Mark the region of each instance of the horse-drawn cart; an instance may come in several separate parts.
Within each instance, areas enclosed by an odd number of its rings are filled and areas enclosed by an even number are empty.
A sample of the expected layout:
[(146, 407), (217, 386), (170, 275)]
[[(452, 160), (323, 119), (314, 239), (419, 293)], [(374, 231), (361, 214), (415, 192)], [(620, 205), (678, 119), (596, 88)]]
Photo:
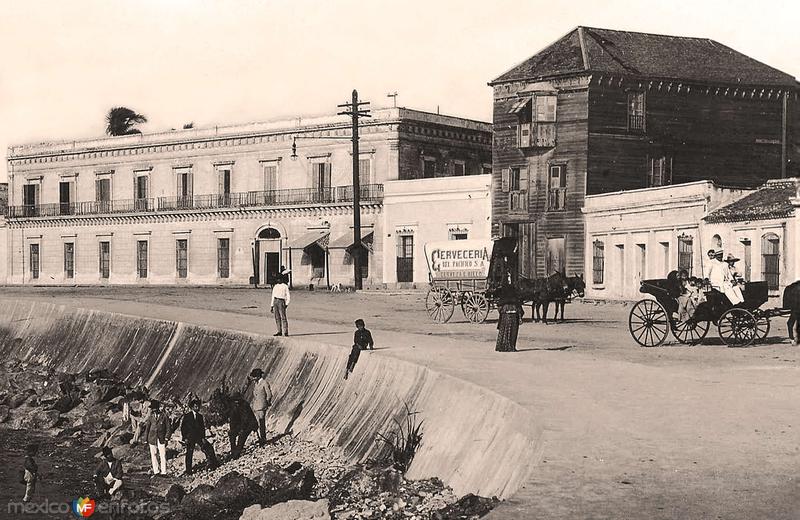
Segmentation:
[(725, 344), (731, 347), (744, 347), (766, 338), (770, 328), (770, 318), (789, 315), (790, 311), (782, 308), (764, 309), (759, 308), (768, 301), (768, 289), (767, 282), (759, 281), (746, 283), (743, 292), (744, 301), (734, 307), (721, 292), (710, 290), (706, 291), (706, 301), (699, 303), (691, 317), (684, 321), (679, 320), (678, 301), (680, 290), (675, 279), (656, 279), (641, 281), (640, 292), (650, 294), (655, 299), (643, 299), (636, 303), (631, 310), (629, 317), (629, 330), (634, 340), (642, 346), (651, 347), (661, 345), (667, 338), (670, 332), (679, 342), (690, 345), (695, 345), (701, 342), (706, 336), (712, 323), (717, 327), (719, 336)]
[(430, 288), (425, 299), (425, 306), (429, 316), (434, 322), (444, 323), (450, 320), (456, 306), (460, 306), (465, 317), (472, 323), (483, 323), (491, 310), (496, 309), (496, 300), (491, 292), (501, 285), (504, 277), (515, 270), (516, 252), (516, 238), (502, 238), (497, 240), (463, 240), (427, 243), (424, 248), (429, 272)]

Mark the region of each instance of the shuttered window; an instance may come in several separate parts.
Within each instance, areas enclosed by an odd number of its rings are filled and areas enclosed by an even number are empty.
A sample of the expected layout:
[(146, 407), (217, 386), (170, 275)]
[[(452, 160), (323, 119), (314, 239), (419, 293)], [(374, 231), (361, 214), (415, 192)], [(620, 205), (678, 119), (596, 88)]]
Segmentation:
[(230, 262), (230, 239), (226, 238), (220, 238), (218, 241), (217, 253), (218, 267), (218, 276), (221, 278), (229, 278)]
[(137, 272), (139, 278), (147, 278), (148, 274), (148, 241), (144, 240), (139, 240), (141, 241), (137, 241)]
[(761, 246), (762, 256), (762, 277), (767, 283), (769, 290), (778, 290), (780, 283), (780, 239), (775, 233), (767, 233), (762, 238)]
[(366, 186), (372, 183), (372, 175), (371, 168), (372, 160), (368, 159), (359, 159), (359, 186)]
[(600, 284), (604, 283), (604, 242), (596, 239), (593, 243), (593, 284)]
[(30, 259), (30, 270), (32, 279), (38, 279), (40, 272), (40, 248), (39, 244), (30, 244)]
[(103, 279), (108, 279), (110, 274), (110, 242), (106, 241), (100, 241), (99, 244), (99, 267), (100, 277)]
[(655, 187), (664, 186), (672, 184), (672, 157), (665, 156), (651, 158), (650, 161), (648, 179), (648, 187)]
[(74, 243), (70, 242), (66, 242), (64, 245), (64, 266), (65, 278), (70, 279), (74, 277)]
[(176, 171), (176, 185), (177, 205), (178, 209), (187, 208), (191, 208), (193, 199), (193, 175), (190, 169), (183, 168)]
[(682, 236), (678, 238), (678, 257), (677, 270), (686, 270), (690, 275), (692, 274), (693, 260), (693, 241), (692, 237), (686, 237)]
[(176, 270), (178, 278), (187, 278), (188, 270), (188, 239), (176, 239)]

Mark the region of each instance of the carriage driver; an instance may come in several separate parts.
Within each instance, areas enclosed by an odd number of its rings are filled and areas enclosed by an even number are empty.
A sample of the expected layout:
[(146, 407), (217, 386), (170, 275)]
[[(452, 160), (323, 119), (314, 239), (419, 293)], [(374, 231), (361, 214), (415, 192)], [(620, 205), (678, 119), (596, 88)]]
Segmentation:
[(705, 273), (705, 277), (709, 282), (713, 288), (723, 293), (728, 299), (732, 305), (736, 305), (744, 301), (740, 288), (734, 286), (731, 272), (729, 266), (722, 261), (723, 257), (722, 249), (708, 250), (709, 263)]

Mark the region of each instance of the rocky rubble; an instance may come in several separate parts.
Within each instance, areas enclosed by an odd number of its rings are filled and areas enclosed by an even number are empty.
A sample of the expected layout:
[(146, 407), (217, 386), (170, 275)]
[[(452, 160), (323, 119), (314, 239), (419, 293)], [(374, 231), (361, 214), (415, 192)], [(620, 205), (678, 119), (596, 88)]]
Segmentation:
[[(210, 439), (222, 465), (213, 471), (207, 470), (201, 450), (195, 451), (195, 474), (185, 477), (184, 456), (178, 425), (184, 407), (177, 403), (164, 403), (177, 431), (168, 442), (167, 450), (169, 478), (149, 479), (150, 457), (146, 444), (134, 445), (131, 424), (123, 412), (125, 400), (144, 401), (146, 390), (128, 388), (119, 377), (102, 369), (79, 375), (58, 373), (35, 363), (8, 360), (0, 364), (0, 427), (49, 433), (60, 441), (58, 445), (99, 452), (101, 447), (109, 446), (125, 466), (127, 497), (169, 504), (169, 512), (158, 515), (158, 520), (229, 520), (311, 519), (357, 520), (376, 519), (447, 520), (480, 518), (498, 504), (497, 500), (469, 495), (460, 499), (438, 479), (407, 481), (402, 473), (384, 464), (349, 464), (338, 448), (315, 445), (297, 438), (289, 432), (273, 434), (266, 446), (259, 446), (253, 433), (239, 458), (231, 459), (227, 425), (212, 427)], [(93, 468), (86, 468), (86, 475), (79, 477), (88, 482)]]

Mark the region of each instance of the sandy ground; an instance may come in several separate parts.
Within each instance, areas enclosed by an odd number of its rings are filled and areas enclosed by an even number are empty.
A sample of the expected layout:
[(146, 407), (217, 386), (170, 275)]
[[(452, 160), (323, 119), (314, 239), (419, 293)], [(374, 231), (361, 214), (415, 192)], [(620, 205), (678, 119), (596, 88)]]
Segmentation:
[[(724, 348), (712, 327), (706, 345), (689, 347), (670, 342), (659, 348), (640, 348), (632, 341), (627, 329), (628, 305), (575, 303), (567, 307), (567, 322), (547, 326), (526, 322), (521, 331), (518, 354), (493, 353), (495, 331), (494, 315), (485, 325), (468, 324), (457, 310), (452, 321), (444, 325), (431, 324), (424, 311), (424, 293), (368, 293), (349, 294), (294, 292), (290, 310), (292, 334), (344, 345), (351, 340), (352, 319), (364, 317), (382, 349), (370, 355), (387, 355), (410, 360), (493, 389), (535, 411), (546, 431), (540, 460), (529, 461), (534, 470), (524, 488), (491, 514), (491, 518), (712, 518), (735, 519), (800, 517), (800, 496), (796, 471), (800, 457), (800, 423), (797, 419), (799, 350), (788, 344), (785, 319), (776, 319), (766, 344), (744, 349)], [(269, 291), (246, 289), (139, 288), (3, 289), (2, 294), (47, 299), (55, 302), (269, 333), (275, 329), (267, 310)]]

